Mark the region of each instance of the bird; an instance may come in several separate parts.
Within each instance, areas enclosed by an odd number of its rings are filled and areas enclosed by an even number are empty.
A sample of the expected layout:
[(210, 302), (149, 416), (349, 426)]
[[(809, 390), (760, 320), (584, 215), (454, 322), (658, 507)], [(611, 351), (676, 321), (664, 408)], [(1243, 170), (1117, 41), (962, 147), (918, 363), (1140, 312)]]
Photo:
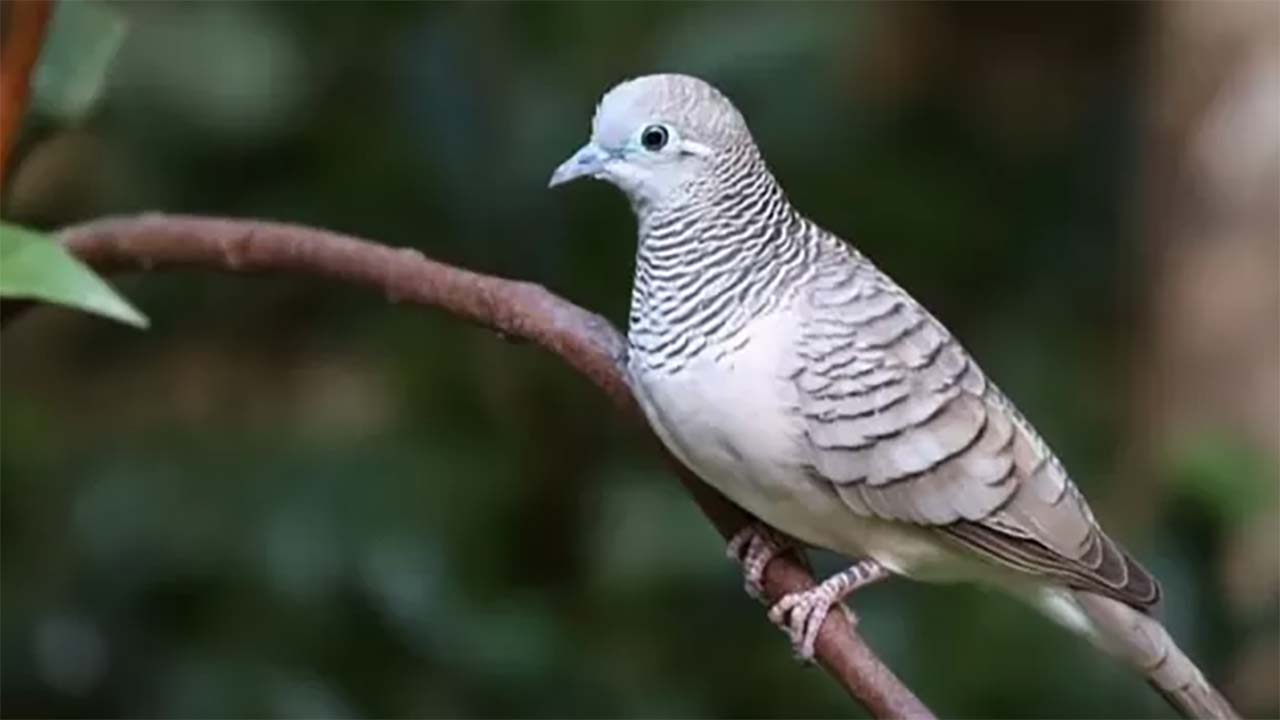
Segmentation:
[(852, 560), (852, 565), (808, 590), (785, 595), (770, 608), (768, 617), (788, 634), (797, 656), (811, 661), (817, 633), (828, 613), (858, 588), (894, 576), (929, 582), (977, 582), (1006, 590), (1135, 668), (1186, 716), (1224, 718), (1238, 714), (1177, 645), (1156, 616), (1162, 590), (1156, 579), (1102, 530), (1079, 488), (1044, 440), (942, 323), (856, 248), (793, 208), (735, 105), (709, 82), (684, 74), (653, 74), (623, 81), (604, 94), (595, 110), (589, 141), (553, 171), (550, 188), (582, 177), (608, 181), (626, 194), (636, 219), (638, 239), (627, 336), (626, 378), (647, 420), (666, 448), (701, 479), (757, 518), (729, 541), (728, 553), (742, 563), (746, 585), (759, 597), (764, 569), (779, 553), (801, 546), (827, 549)]

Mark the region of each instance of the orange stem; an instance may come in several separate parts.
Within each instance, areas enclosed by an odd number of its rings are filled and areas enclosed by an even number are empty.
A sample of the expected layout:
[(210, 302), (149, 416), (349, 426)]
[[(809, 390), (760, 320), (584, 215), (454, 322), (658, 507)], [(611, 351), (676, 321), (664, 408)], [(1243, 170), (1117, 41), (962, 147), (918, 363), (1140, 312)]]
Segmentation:
[(0, 103), (0, 184), (7, 177), (11, 156), (29, 99), (30, 79), (44, 41), (53, 6), (52, 0), (4, 0), (0, 5)]

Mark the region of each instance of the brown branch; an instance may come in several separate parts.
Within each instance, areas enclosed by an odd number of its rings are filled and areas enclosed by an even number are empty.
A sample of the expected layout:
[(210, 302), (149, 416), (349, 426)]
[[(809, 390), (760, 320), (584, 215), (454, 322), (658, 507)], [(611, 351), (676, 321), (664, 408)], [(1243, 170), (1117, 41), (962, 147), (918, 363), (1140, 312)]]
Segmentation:
[(53, 4), (50, 0), (8, 0), (0, 5), (0, 76), (0, 183), (4, 183), (11, 155), (28, 101), (31, 75), (43, 44)]
[[(60, 236), (70, 250), (100, 271), (152, 270), (185, 266), (237, 272), (280, 272), (324, 277), (372, 289), (392, 300), (440, 308), (480, 325), (548, 348), (600, 388), (625, 415), (640, 415), (620, 365), (626, 345), (608, 321), (559, 297), (536, 284), (486, 276), (430, 260), (414, 249), (397, 249), (323, 230), (270, 222), (157, 215), (96, 221), (64, 230)], [(901, 683), (864, 642), (842, 612), (829, 614), (816, 643), (816, 658), (829, 674), (876, 717), (930, 718), (934, 715)], [(703, 483), (668, 455), (686, 488), (722, 535), (729, 538), (749, 520), (748, 515)], [(773, 602), (786, 593), (808, 589), (815, 582), (801, 560), (785, 554), (769, 564), (765, 579), (766, 596)]]

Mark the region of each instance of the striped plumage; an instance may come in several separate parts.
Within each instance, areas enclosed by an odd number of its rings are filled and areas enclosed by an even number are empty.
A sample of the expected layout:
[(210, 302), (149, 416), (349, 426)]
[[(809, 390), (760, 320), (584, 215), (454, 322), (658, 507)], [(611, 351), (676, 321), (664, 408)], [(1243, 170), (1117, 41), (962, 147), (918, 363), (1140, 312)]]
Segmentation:
[(1228, 717), (1234, 713), (1149, 614), (1161, 597), (1157, 581), (1101, 531), (1084, 499), (1046, 444), (939, 322), (856, 250), (795, 211), (762, 159), (741, 116), (719, 92), (694, 77), (661, 74), (623, 83), (604, 97), (593, 124), (593, 141), (557, 171), (552, 184), (586, 174), (609, 180), (628, 193), (638, 218), (639, 235), (629, 334), (631, 382), (655, 432), (698, 475), (765, 522), (806, 543), (872, 561), (893, 573), (931, 581), (977, 580), (993, 583), (1023, 597), (1137, 667), (1185, 713)]
[[(1066, 581), (1144, 607), (1157, 603), (1160, 586), (1098, 530), (1088, 507), (1049, 448), (936, 320), (863, 256), (795, 211), (751, 145), (740, 148), (708, 184), (705, 198), (696, 193), (679, 205), (652, 209), (642, 216), (628, 340), (635, 374), (651, 379), (678, 372), (704, 352), (720, 362), (750, 341), (749, 322), (785, 306), (803, 308), (794, 376), (799, 404), (785, 409), (803, 423), (814, 456), (804, 469), (813, 478), (831, 483), (843, 501), (859, 514), (935, 526), (978, 551), (1030, 571), (1059, 575)], [(1014, 495), (1019, 490), (1040, 515), (1059, 507), (1058, 527), (1044, 535), (1058, 546), (1026, 541)]]
[(743, 331), (749, 319), (774, 311), (811, 271), (816, 256), (815, 227), (794, 211), (753, 146), (743, 144), (716, 166), (714, 177), (702, 193), (691, 193), (682, 204), (653, 208), (642, 215), (628, 337), (632, 356), (647, 369), (673, 372), (703, 351), (723, 355), (739, 347), (747, 338)]

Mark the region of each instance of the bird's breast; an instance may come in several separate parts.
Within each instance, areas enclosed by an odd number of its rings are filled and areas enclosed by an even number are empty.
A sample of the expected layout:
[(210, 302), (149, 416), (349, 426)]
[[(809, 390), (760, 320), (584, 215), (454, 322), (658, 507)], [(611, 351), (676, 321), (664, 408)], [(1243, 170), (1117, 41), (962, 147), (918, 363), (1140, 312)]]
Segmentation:
[(929, 579), (951, 579), (956, 576), (952, 554), (919, 527), (857, 515), (841, 500), (830, 483), (809, 474), (812, 452), (798, 405), (793, 336), (800, 323), (788, 311), (752, 320), (746, 327), (747, 341), (736, 351), (724, 354), (709, 351), (674, 371), (658, 369), (635, 356), (628, 362), (634, 391), (654, 431), (673, 454), (700, 477), (735, 503), (770, 525), (806, 543), (854, 557), (871, 556), (898, 573)]
[(746, 326), (734, 349), (721, 352), (712, 347), (674, 369), (648, 364), (643, 358), (633, 356), (630, 365), (633, 382), (650, 421), (664, 441), (679, 456), (694, 465), (723, 472), (754, 470), (753, 465), (763, 461), (773, 464), (796, 457), (798, 433), (804, 430), (795, 411), (797, 398), (785, 371), (785, 318), (781, 312), (776, 316), (756, 319)]
[(774, 526), (815, 545), (837, 549), (847, 542), (835, 536), (848, 534), (850, 515), (830, 490), (808, 479), (804, 469), (808, 461), (804, 424), (799, 414), (790, 361), (791, 335), (797, 325), (786, 311), (752, 320), (743, 330), (748, 336), (738, 349), (728, 353), (707, 352), (675, 371), (654, 369), (636, 357), (630, 364), (634, 389), (652, 427), (669, 450), (703, 479), (739, 505)]

